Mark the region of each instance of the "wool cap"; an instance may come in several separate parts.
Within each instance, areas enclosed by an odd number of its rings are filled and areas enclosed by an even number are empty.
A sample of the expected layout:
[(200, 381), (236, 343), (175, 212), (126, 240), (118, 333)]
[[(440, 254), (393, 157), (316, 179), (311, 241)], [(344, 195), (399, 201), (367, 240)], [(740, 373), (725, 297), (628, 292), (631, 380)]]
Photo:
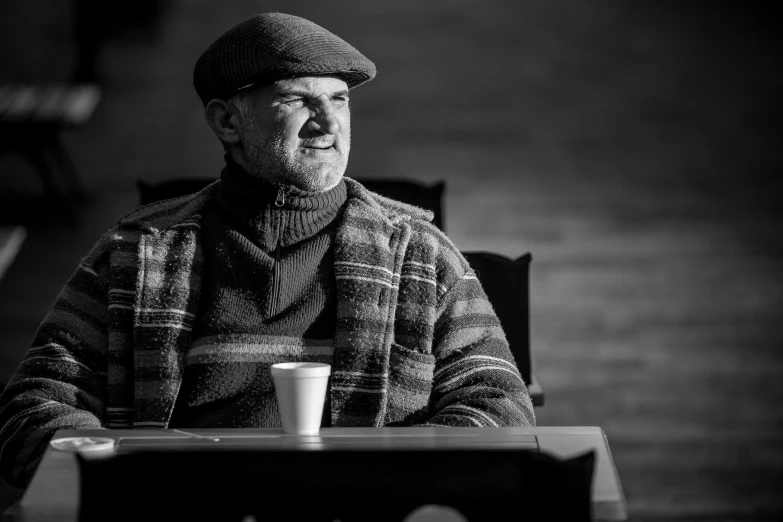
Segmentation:
[(376, 74), (375, 65), (348, 43), (315, 23), (299, 17), (282, 13), (264, 13), (253, 17), (231, 28), (210, 45), (198, 60), (194, 68), (193, 79), (195, 89), (205, 106), (212, 98), (227, 99), (243, 88), (268, 83), (287, 77), (331, 74), (338, 75), (352, 88), (372, 79)]

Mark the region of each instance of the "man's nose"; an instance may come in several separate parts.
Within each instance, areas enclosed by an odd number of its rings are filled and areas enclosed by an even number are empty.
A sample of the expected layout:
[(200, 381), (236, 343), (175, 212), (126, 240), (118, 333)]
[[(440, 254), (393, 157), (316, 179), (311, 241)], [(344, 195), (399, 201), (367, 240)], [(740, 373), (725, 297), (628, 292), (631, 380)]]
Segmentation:
[(308, 124), (309, 130), (318, 131), (324, 134), (334, 135), (338, 133), (340, 128), (339, 121), (333, 103), (327, 99), (319, 99), (317, 104), (311, 109), (311, 118)]

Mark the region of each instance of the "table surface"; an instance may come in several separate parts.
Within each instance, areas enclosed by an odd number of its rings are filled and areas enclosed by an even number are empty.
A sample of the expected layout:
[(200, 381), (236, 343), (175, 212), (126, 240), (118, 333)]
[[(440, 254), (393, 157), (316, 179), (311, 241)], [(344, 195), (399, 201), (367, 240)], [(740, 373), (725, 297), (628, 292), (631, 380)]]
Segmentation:
[(74, 127), (84, 125), (92, 116), (101, 98), (102, 90), (98, 84), (6, 84), (0, 84), (0, 125), (19, 124), (32, 124), (39, 123), (65, 125)]
[[(601, 427), (530, 427), (526, 428), (323, 428), (319, 436), (310, 437), (287, 435), (278, 429), (220, 429), (179, 431), (175, 430), (61, 430), (54, 437), (94, 436), (118, 438), (120, 447), (133, 450), (153, 447), (172, 446), (178, 448), (188, 448), (209, 445), (290, 449), (323, 450), (363, 447), (382, 449), (387, 448), (425, 449), (492, 448), (502, 447), (538, 450), (561, 457), (572, 457), (590, 450), (597, 451), (592, 496), (594, 520), (625, 520), (627, 516), (625, 499), (605, 435)], [(3, 521), (42, 521), (73, 522), (77, 520), (79, 492), (78, 467), (74, 454), (49, 448), (44, 457), (29, 487), (20, 501), (3, 515)], [(216, 441), (204, 437), (220, 439)], [(190, 434), (203, 436), (198, 438)]]

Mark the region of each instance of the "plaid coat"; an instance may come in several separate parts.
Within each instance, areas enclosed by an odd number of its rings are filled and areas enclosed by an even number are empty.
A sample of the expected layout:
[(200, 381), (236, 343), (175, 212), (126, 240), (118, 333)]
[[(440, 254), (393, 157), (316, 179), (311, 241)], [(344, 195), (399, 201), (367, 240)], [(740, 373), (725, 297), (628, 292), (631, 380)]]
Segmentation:
[[(334, 241), (334, 270), (336, 281), (337, 319), (330, 397), (331, 426), (403, 426), (410, 425), (481, 426), (533, 425), (535, 421), (529, 394), (509, 350), (502, 328), (477, 278), (455, 246), (430, 221), (431, 213), (374, 194), (347, 177), (348, 199)], [(78, 267), (35, 335), (33, 345), (0, 399), (0, 467), (9, 482), (24, 486), (29, 480), (52, 434), (58, 429), (117, 428), (167, 428), (182, 380), (185, 360), (198, 307), (204, 263), (200, 237), (201, 211), (216, 193), (219, 181), (194, 195), (147, 205), (121, 219), (116, 227), (105, 234)]]

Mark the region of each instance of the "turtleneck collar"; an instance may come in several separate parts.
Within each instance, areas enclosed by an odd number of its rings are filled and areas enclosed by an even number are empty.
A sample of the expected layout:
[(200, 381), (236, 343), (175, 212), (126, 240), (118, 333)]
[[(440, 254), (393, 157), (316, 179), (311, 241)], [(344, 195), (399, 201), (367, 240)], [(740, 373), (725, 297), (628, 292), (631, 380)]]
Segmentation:
[[(216, 199), (216, 204), (221, 211), (231, 216), (238, 226), (250, 228), (249, 232), (264, 246), (274, 248), (271, 242), (284, 246), (288, 246), (315, 235), (334, 220), (347, 198), (347, 191), (344, 179), (333, 188), (325, 192), (305, 191), (291, 185), (280, 185), (247, 172), (227, 157), (226, 165), (221, 174), (221, 183)], [(274, 215), (282, 212), (283, 216), (279, 216), (275, 222), (281, 224), (281, 230), (272, 230)]]

